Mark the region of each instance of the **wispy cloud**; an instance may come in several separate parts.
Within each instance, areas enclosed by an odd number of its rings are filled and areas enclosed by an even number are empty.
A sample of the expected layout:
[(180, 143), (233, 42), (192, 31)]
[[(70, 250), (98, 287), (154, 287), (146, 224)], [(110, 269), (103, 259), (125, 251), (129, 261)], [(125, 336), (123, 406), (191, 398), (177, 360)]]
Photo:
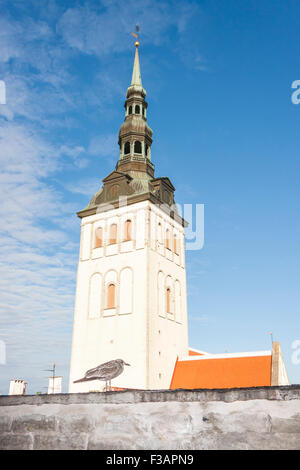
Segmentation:
[(197, 8), (196, 4), (183, 4), (177, 1), (167, 2), (154, 0), (145, 0), (138, 2), (131, 0), (125, 2), (121, 0), (100, 2), (98, 9), (86, 2), (81, 6), (70, 8), (64, 13), (58, 24), (58, 30), (70, 46), (84, 53), (97, 55), (101, 56), (110, 53), (123, 51), (127, 49), (130, 40), (129, 33), (134, 30), (135, 24), (139, 22), (144, 43), (158, 44), (169, 39), (167, 35), (169, 28), (175, 27), (181, 35), (186, 29), (188, 20)]
[[(42, 139), (33, 129), (20, 124), (2, 121), (0, 128), (0, 161), (2, 172), (0, 178), (0, 197), (2, 202), (0, 208), (1, 225), (0, 232), (0, 281), (1, 301), (0, 310), (5, 340), (7, 344), (7, 365), (3, 367), (2, 376), (6, 383), (1, 383), (1, 393), (7, 393), (8, 381), (19, 373), (34, 385), (36, 379), (40, 376), (40, 372), (31, 368), (25, 369), (32, 357), (37, 357), (38, 369), (49, 360), (49, 347), (44, 348), (50, 337), (52, 343), (63, 340), (53, 340), (57, 337), (56, 330), (62, 329), (58, 337), (70, 341), (70, 332), (66, 328), (72, 316), (77, 242), (64, 227), (67, 220), (72, 217), (72, 206), (64, 203), (62, 195), (50, 184), (51, 176), (57, 173), (62, 166), (60, 160), (61, 153), (59, 148)], [(63, 347), (63, 343), (54, 348), (52, 355), (56, 355), (58, 350)], [(59, 217), (61, 224), (56, 223)], [(73, 154), (77, 154), (76, 147)]]
[(116, 151), (118, 151), (117, 140), (117, 136), (114, 134), (108, 134), (110, 135), (96, 136), (91, 140), (88, 150), (88, 154), (89, 153), (92, 155), (96, 155), (105, 157), (110, 156), (116, 155)]
[[(197, 3), (179, 2), (105, 0), (101, 2), (87, 1), (68, 8), (54, 0), (49, 0), (40, 4), (30, 0), (24, 2), (3, 3), (0, 20), (0, 78), (6, 82), (7, 104), (0, 106), (0, 189), (1, 207), (0, 248), (1, 336), (7, 343), (7, 366), (1, 366), (0, 393), (7, 393), (9, 378), (24, 378), (30, 383), (30, 392), (41, 390), (43, 371), (52, 359), (60, 365), (66, 384), (72, 327), (75, 280), (80, 228), (75, 215), (77, 207), (71, 202), (70, 193), (89, 197), (100, 188), (100, 178), (91, 178), (82, 172), (89, 165), (91, 155), (115, 160), (118, 153), (117, 135), (104, 131), (90, 131), (89, 123), (100, 122), (94, 107), (107, 109), (104, 117), (109, 118), (109, 108), (106, 104), (125, 92), (119, 76), (109, 74), (109, 59), (113, 53), (122, 54), (132, 43), (129, 35), (136, 23), (140, 24), (144, 44), (169, 44), (169, 32), (175, 30), (179, 38), (184, 38), (189, 20), (198, 8)], [(94, 60), (89, 78), (79, 76), (76, 61), (83, 56)], [(67, 167), (72, 175), (69, 179), (63, 174)]]
[(77, 182), (75, 181), (65, 186), (66, 187), (64, 188), (73, 193), (81, 194), (89, 197), (97, 192), (100, 188), (102, 184), (100, 178), (89, 178), (85, 180), (82, 179)]

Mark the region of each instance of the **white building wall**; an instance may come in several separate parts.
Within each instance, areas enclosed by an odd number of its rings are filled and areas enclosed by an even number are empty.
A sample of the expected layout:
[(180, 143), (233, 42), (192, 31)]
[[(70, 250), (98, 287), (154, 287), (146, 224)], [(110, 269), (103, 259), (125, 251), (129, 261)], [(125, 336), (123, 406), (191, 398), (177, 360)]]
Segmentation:
[[(183, 245), (183, 228), (160, 209), (147, 201), (87, 217), (82, 220), (81, 243), (77, 279), (69, 392), (87, 392), (93, 390), (103, 390), (104, 384), (98, 381), (73, 384), (73, 381), (83, 377), (87, 370), (109, 360), (120, 358), (130, 364), (119, 377), (112, 381), (112, 386), (131, 388), (169, 388), (173, 368), (177, 355), (186, 355), (188, 350), (187, 338), (186, 287), (185, 281), (184, 252), (178, 255), (165, 248), (164, 240), (158, 243), (158, 231), (162, 229), (162, 235), (167, 226), (175, 230)], [(167, 276), (171, 279), (174, 310), (173, 316), (167, 316), (165, 310), (164, 290)], [(116, 308), (107, 309), (106, 287), (109, 282), (116, 284)], [(118, 244), (108, 245), (109, 226), (113, 223), (118, 224)], [(107, 236), (102, 247), (95, 248), (95, 231), (100, 225)], [(123, 223), (130, 218), (132, 222), (132, 241), (124, 241)], [(179, 285), (181, 293), (181, 302), (174, 296)], [(158, 279), (161, 271), (161, 296), (159, 301)], [(178, 311), (178, 304), (182, 305), (180, 315)]]
[[(184, 231), (183, 227), (158, 208), (153, 209), (156, 217), (151, 219), (155, 224), (160, 237), (162, 232), (163, 243), (158, 243), (157, 250), (150, 250), (149, 265), (149, 288), (150, 292), (158, 292), (158, 296), (150, 296), (149, 309), (150, 332), (149, 339), (150, 358), (149, 363), (149, 388), (154, 389), (169, 388), (177, 355), (183, 354), (188, 355), (188, 335), (187, 312), (186, 279), (184, 251), (180, 250), (181, 256), (174, 253), (173, 248), (173, 233), (177, 234), (177, 245), (182, 244), (184, 247)], [(166, 288), (171, 288), (171, 314), (166, 311)], [(171, 249), (167, 249), (165, 245), (165, 235), (167, 228), (170, 233)]]

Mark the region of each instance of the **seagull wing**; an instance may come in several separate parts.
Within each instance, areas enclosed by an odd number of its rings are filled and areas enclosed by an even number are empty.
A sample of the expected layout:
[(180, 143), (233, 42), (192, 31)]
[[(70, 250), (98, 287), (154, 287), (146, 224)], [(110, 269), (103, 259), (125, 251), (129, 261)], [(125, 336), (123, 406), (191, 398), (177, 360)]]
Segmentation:
[(85, 375), (85, 379), (89, 379), (93, 378), (101, 380), (109, 380), (117, 376), (121, 373), (123, 369), (122, 365), (117, 362), (113, 360), (102, 364), (94, 368), (87, 371)]

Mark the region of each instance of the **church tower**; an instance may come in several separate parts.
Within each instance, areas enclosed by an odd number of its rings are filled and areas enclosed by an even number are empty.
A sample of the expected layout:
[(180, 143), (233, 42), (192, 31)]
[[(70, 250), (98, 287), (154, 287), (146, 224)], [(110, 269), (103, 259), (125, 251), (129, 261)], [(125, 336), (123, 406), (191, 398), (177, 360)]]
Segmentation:
[(74, 380), (82, 378), (87, 370), (107, 361), (119, 358), (130, 364), (119, 377), (112, 380), (112, 387), (147, 389), (169, 389), (177, 356), (186, 356), (188, 352), (188, 338), (184, 230), (185, 222), (178, 213), (174, 200), (174, 186), (168, 177), (155, 178), (153, 164), (151, 160), (152, 131), (147, 122), (147, 111), (146, 92), (142, 85), (138, 51), (139, 43), (135, 42), (136, 49), (131, 84), (128, 88), (125, 106), (125, 119), (119, 131), (120, 154), (115, 170), (103, 179), (103, 186), (93, 197), (87, 207), (77, 213), (81, 220), (81, 238), (76, 291), (69, 392), (85, 392), (104, 389), (103, 382), (95, 381), (73, 384)]

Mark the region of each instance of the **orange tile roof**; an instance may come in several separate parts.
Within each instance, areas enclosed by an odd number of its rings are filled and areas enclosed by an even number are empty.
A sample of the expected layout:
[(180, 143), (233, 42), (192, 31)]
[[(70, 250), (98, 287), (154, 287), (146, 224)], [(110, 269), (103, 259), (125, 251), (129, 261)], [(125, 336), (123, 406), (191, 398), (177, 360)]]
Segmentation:
[(206, 352), (191, 348), (189, 348), (188, 353), (189, 356), (200, 355), (209, 354), (207, 353)]
[(267, 386), (271, 386), (271, 364), (272, 356), (270, 351), (262, 351), (264, 352), (250, 353), (211, 355), (212, 354), (196, 355), (180, 359), (177, 358), (171, 382), (170, 389), (184, 388), (189, 389), (206, 388), (210, 389), (217, 388), (239, 388), (246, 387)]

